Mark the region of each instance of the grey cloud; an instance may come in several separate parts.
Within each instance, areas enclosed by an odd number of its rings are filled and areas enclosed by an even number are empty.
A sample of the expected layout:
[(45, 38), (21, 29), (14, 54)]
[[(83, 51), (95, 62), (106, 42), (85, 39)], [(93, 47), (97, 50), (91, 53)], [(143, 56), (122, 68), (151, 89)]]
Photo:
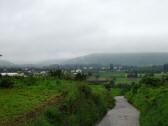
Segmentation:
[(33, 62), (48, 59), (69, 58), (90, 53), (103, 52), (146, 52), (167, 51), (168, 47), (167, 39), (168, 29), (168, 18), (167, 14), (168, 8), (167, 9), (168, 2), (165, 0), (93, 0), (63, 0), (59, 1), (53, 0), (0, 0), (0, 53), (4, 53), (4, 58), (17, 62)]

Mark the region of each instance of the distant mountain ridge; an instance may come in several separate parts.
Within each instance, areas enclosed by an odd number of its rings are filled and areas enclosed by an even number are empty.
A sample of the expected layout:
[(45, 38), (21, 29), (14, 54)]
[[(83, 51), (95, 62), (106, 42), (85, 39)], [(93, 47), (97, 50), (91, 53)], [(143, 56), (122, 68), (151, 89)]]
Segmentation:
[(97, 54), (92, 54), (76, 58), (63, 62), (63, 64), (103, 64), (105, 65), (112, 64), (131, 65), (136, 65), (140, 66), (145, 65), (161, 65), (167, 63), (168, 63), (168, 53), (101, 53)]
[(68, 60), (66, 59), (57, 59), (53, 60), (48, 60), (37, 63), (35, 64), (38, 64), (40, 66), (49, 65), (58, 64), (62, 64), (66, 61)]
[(0, 60), (0, 67), (8, 67), (15, 66), (15, 64), (5, 60)]
[(96, 54), (92, 54), (75, 58), (71, 59), (53, 60), (49, 60), (32, 64), (21, 64), (23, 65), (15, 64), (14, 63), (4, 60), (0, 59), (0, 67), (17, 67), (15, 66), (26, 67), (28, 66), (33, 67), (40, 67), (52, 65), (57, 64), (100, 64), (104, 65), (115, 64), (128, 65), (139, 66), (156, 65), (162, 65), (168, 63), (168, 53), (98, 53)]

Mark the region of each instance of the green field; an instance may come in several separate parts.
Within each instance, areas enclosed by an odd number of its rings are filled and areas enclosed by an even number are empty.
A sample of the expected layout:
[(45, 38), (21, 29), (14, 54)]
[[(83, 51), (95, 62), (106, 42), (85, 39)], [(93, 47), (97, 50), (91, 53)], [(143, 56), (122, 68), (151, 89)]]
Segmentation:
[[(45, 119), (41, 119), (41, 121), (39, 121), (39, 119), (35, 120), (28, 125), (33, 126), (41, 126), (41, 122), (46, 121), (46, 118), (43, 114), (43, 111), (48, 111), (47, 107), (51, 107), (51, 109), (53, 105), (49, 106), (48, 104), (52, 98), (55, 98), (56, 96), (61, 97), (63, 101), (58, 101), (58, 105), (62, 106), (66, 104), (69, 110), (66, 111), (71, 111), (71, 107), (68, 105), (75, 104), (74, 108), (81, 108), (76, 110), (72, 110), (75, 112), (74, 113), (70, 113), (67, 115), (63, 115), (67, 118), (63, 120), (69, 121), (66, 119), (71, 117), (70, 115), (73, 114), (74, 118), (74, 120), (78, 120), (79, 116), (81, 116), (87, 115), (86, 119), (91, 118), (91, 120), (84, 120), (83, 124), (91, 125), (98, 120), (102, 118), (108, 109), (108, 107), (113, 107), (114, 105), (114, 101), (113, 97), (109, 91), (107, 91), (105, 87), (101, 85), (89, 85), (85, 82), (80, 81), (64, 80), (53, 79), (51, 78), (46, 79), (40, 78), (36, 78), (36, 81), (32, 81), (32, 83), (27, 85), (26, 81), (30, 79), (19, 79), (13, 78), (11, 79), (15, 82), (14, 87), (10, 88), (0, 88), (0, 125), (2, 125), (9, 126), (14, 124), (17, 125), (22, 125), (23, 121), (27, 124), (29, 121), (27, 117), (25, 118), (24, 116), (32, 112), (34, 112), (34, 110), (39, 111), (38, 107), (39, 108), (43, 107), (43, 109), (40, 118), (44, 118), (45, 117)], [(79, 115), (78, 112), (79, 111), (86, 114), (82, 115)], [(16, 120), (18, 119), (22, 119), (22, 122), (17, 122)], [(58, 106), (54, 108), (53, 112), (60, 107)], [(61, 121), (59, 125), (60, 126), (65, 122)], [(78, 87), (81, 85), (86, 85), (86, 87)], [(76, 101), (80, 101), (78, 102), (82, 104), (77, 104)], [(45, 104), (47, 105), (44, 109), (44, 104)], [(87, 109), (92, 108), (92, 111)], [(80, 122), (73, 122), (77, 124)], [(83, 97), (84, 94), (87, 98)], [(30, 117), (32, 121), (32, 119), (34, 117)], [(91, 113), (86, 113), (87, 111)], [(61, 110), (60, 113), (62, 113)], [(83, 96), (82, 94), (83, 91)], [(97, 113), (98, 115), (95, 114)], [(89, 116), (94, 116), (92, 117)], [(38, 124), (37, 123), (38, 120)]]
[[(133, 78), (128, 80), (126, 73), (122, 72), (100, 72), (93, 77), (99, 75), (99, 77), (109, 79), (115, 78), (115, 82), (119, 86), (110, 87), (109, 89), (108, 84), (90, 84), (85, 81), (80, 81), (60, 79), (51, 77), (39, 77), (15, 78), (3, 78), (9, 80), (8, 81), (4, 81), (7, 85), (10, 81), (14, 82), (12, 86), (9, 85), (6, 87), (2, 84), (3, 80), (1, 77), (0, 81), (0, 125), (9, 126), (15, 125), (20, 126), (64, 126), (68, 124), (71, 126), (93, 126), (97, 121), (101, 120), (108, 110), (115, 106), (115, 102), (113, 97), (126, 94), (128, 100), (138, 108), (141, 112), (141, 116), (140, 120), (142, 126), (167, 126), (168, 124), (167, 120), (168, 112), (167, 110), (168, 106), (167, 97), (168, 99), (168, 78), (166, 74), (154, 74), (154, 76), (146, 76), (142, 78)], [(132, 82), (137, 82), (133, 84)]]
[[(77, 84), (73, 84), (74, 87), (69, 90), (68, 91), (65, 87), (64, 93), (66, 94), (63, 102), (56, 106), (51, 107), (45, 110), (40, 117), (36, 119), (29, 123), (28, 122), (28, 126), (55, 126), (64, 126), (68, 124), (68, 126), (94, 126), (97, 121), (101, 120), (106, 113), (108, 109), (113, 107), (114, 105), (114, 99), (110, 92), (103, 86), (99, 85), (88, 85), (84, 82), (78, 82)], [(65, 93), (67, 90), (67, 94)]]
[(61, 84), (59, 83), (64, 83), (64, 86), (68, 87), (71, 82), (65, 81), (59, 81), (49, 80), (51, 81), (45, 80), (47, 81), (39, 81), (37, 85), (27, 86), (19, 88), (5, 89), (0, 89), (0, 125), (2, 121), (3, 122), (6, 122), (11, 120), (22, 115), (23, 114), (30, 111), (34, 108), (38, 106), (49, 99), (49, 98), (59, 95), (61, 88), (63, 88)]
[(140, 78), (141, 77), (135, 78), (127, 78), (127, 73), (123, 72), (111, 72), (103, 71), (105, 72), (100, 72), (93, 74), (94, 75), (90, 78), (94, 78), (92, 77), (97, 78), (95, 77), (103, 79), (106, 80), (104, 79), (109, 80), (115, 80), (115, 83), (118, 84), (129, 84), (133, 82), (139, 82)]

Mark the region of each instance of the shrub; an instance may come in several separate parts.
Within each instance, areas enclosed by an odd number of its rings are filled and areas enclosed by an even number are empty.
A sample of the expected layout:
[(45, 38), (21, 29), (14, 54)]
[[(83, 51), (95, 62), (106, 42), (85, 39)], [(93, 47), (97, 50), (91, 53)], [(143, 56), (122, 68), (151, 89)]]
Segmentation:
[(53, 77), (60, 79), (63, 79), (64, 78), (64, 74), (62, 70), (60, 69), (56, 69), (58, 70), (51, 70), (49, 73), (50, 76)]
[[(81, 95), (83, 95), (87, 97), (91, 96), (92, 92), (90, 87), (88, 85), (84, 84), (79, 84), (78, 87), (78, 89)], [(80, 97), (81, 97), (81, 96), (80, 95)]]
[(14, 82), (8, 77), (3, 77), (2, 79), (1, 77), (0, 86), (2, 88), (12, 88), (14, 86)]
[(75, 76), (75, 80), (80, 80), (78, 81), (86, 80), (87, 77), (88, 76), (82, 73), (77, 73)]
[(104, 86), (109, 92), (111, 90), (112, 86), (111, 84), (104, 84)]
[[(141, 126), (168, 126), (168, 119), (167, 121), (168, 113), (168, 100), (167, 102), (168, 94), (168, 87), (165, 85), (163, 84), (167, 83), (168, 77), (166, 76), (164, 76), (160, 78), (158, 78), (150, 76), (146, 76), (139, 82), (141, 83), (133, 86), (131, 91), (126, 95), (129, 101), (137, 107), (141, 112), (140, 120)], [(142, 82), (143, 84), (143, 85), (141, 84)]]
[(36, 120), (34, 120), (25, 126), (53, 126), (43, 117), (41, 117)]
[(140, 82), (142, 84), (143, 84), (147, 86), (153, 86), (154, 87), (162, 85), (161, 80), (162, 79), (150, 76), (146, 76), (142, 78)]
[[(107, 90), (105, 90), (105, 92), (99, 94), (93, 93), (92, 89), (86, 84), (75, 84), (77, 85), (73, 87), (73, 92), (72, 90), (66, 91), (67, 92), (61, 95), (64, 97), (64, 98), (62, 102), (58, 105), (47, 109), (44, 114), (45, 120), (47, 120), (47, 124), (49, 124), (52, 126), (92, 126), (99, 120), (104, 116), (108, 109), (108, 107), (114, 106), (114, 100), (112, 96), (111, 98)], [(38, 126), (42, 126), (40, 122)]]
[(52, 108), (48, 108), (45, 112), (45, 116), (50, 124), (60, 125), (58, 126), (60, 126), (62, 122), (62, 120), (63, 116), (62, 118), (63, 114), (59, 111), (59, 109), (55, 107), (50, 107)]
[(146, 87), (142, 87), (140, 88), (139, 88), (136, 94), (131, 93), (130, 91), (128, 95), (127, 95), (129, 100), (132, 103), (141, 111), (141, 115), (140, 120), (141, 126), (168, 126), (168, 119), (167, 121), (168, 113), (168, 109), (167, 111), (168, 105), (168, 100), (167, 102), (168, 94), (168, 90), (165, 88), (156, 88)]
[(23, 84), (28, 86), (35, 85), (37, 80), (37, 78), (32, 76), (30, 76), (23, 79)]

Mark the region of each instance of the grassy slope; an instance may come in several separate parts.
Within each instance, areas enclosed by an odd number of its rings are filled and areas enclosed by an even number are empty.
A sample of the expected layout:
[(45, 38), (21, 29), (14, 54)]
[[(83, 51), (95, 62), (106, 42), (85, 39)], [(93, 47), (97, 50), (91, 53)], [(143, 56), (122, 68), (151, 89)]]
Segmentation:
[(7, 122), (24, 114), (30, 111), (34, 108), (36, 107), (47, 100), (48, 99), (57, 95), (59, 95), (59, 91), (62, 87), (63, 86), (59, 83), (64, 83), (64, 87), (66, 84), (67, 88), (70, 82), (63, 81), (63, 82), (54, 81), (50, 80), (51, 81), (41, 81), (37, 82), (40, 84), (32, 86), (27, 86), (20, 88), (4, 89), (0, 89), (0, 124), (3, 122)]
[[(9, 125), (13, 125), (9, 123), (11, 123), (16, 119), (21, 117), (26, 114), (41, 106), (44, 103), (53, 97), (57, 96), (63, 93), (63, 94), (67, 95), (64, 103), (68, 105), (80, 99), (79, 91), (77, 91), (77, 87), (76, 84), (79, 83), (84, 83), (82, 82), (69, 81), (61, 80), (40, 80), (40, 79), (35, 83), (37, 84), (32, 84), (29, 86), (21, 86), (22, 81), (20, 80), (18, 81), (16, 80), (18, 86), (15, 87), (10, 89), (0, 89), (0, 125), (6, 125), (6, 123)], [(86, 114), (80, 115), (81, 116), (84, 116), (85, 119), (86, 118), (91, 119), (89, 123), (93, 123), (94, 122), (101, 117), (102, 117), (102, 114), (106, 111), (107, 107), (105, 102), (107, 101), (110, 107), (114, 106), (114, 99), (111, 97), (109, 100), (107, 97), (107, 91), (104, 86), (98, 85), (90, 85), (91, 88), (94, 94), (80, 102), (84, 102), (78, 106), (82, 106), (80, 110), (75, 110)], [(95, 100), (95, 102), (100, 102), (100, 107), (98, 103), (98, 108), (95, 107), (95, 103), (92, 102)], [(76, 118), (80, 116), (77, 114), (78, 115), (71, 115), (77, 117), (71, 117), (76, 119)], [(91, 110), (87, 111), (87, 105)], [(99, 111), (100, 115), (94, 115)], [(85, 113), (86, 111), (90, 112), (92, 113)], [(101, 101), (97, 101), (97, 97), (99, 100)], [(88, 117), (85, 117), (85, 115), (88, 115)], [(93, 115), (93, 117), (90, 117), (90, 115)], [(68, 95), (66, 94), (68, 91)], [(92, 108), (96, 108), (95, 110)], [(101, 111), (102, 108), (102, 113)], [(76, 123), (75, 121), (74, 124)]]
[(137, 93), (134, 94), (130, 92), (130, 93), (127, 94), (127, 96), (130, 102), (134, 104), (139, 110), (140, 108), (141, 114), (141, 119), (140, 117), (141, 126), (168, 126), (168, 119), (167, 121), (168, 113), (168, 93), (168, 87), (164, 87), (166, 86), (162, 87), (156, 88), (143, 87), (139, 89)]
[(65, 93), (64, 101), (60, 105), (51, 107), (45, 110), (44, 112), (38, 119), (34, 120), (27, 125), (30, 126), (62, 126), (66, 125), (73, 126), (91, 126), (95, 124), (96, 122), (102, 118), (108, 109), (108, 107), (113, 107), (114, 105), (114, 100), (112, 96), (111, 97), (110, 92), (107, 91), (104, 86), (98, 85), (92, 85), (88, 86), (86, 83), (78, 82), (78, 84), (72, 86), (74, 86), (74, 87), (70, 89), (66, 89), (63, 91), (68, 93)]

